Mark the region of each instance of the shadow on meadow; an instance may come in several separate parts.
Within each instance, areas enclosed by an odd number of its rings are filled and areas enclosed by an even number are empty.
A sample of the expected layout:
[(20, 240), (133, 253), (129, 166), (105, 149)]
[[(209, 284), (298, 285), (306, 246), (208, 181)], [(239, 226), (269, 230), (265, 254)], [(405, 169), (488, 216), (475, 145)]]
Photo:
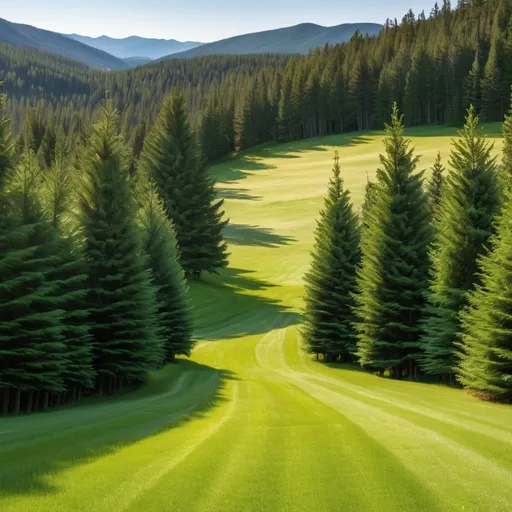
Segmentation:
[(218, 186), (219, 196), (228, 199), (260, 199), (248, 193), (248, 189), (235, 189), (222, 187), (222, 184), (227, 184), (239, 182), (249, 176), (262, 171), (270, 171), (278, 167), (273, 164), (268, 164), (267, 159), (300, 159), (301, 154), (313, 151), (324, 152), (362, 144), (366, 144), (372, 141), (371, 136), (378, 132), (364, 132), (338, 135), (333, 135), (304, 140), (299, 140), (292, 143), (268, 143), (237, 155), (231, 156), (222, 162), (212, 167), (212, 171)]
[(294, 237), (277, 234), (273, 229), (252, 225), (229, 223), (224, 230), (224, 239), (229, 244), (248, 246), (258, 246), (272, 248), (290, 244), (297, 241)]
[(289, 159), (300, 158), (301, 154), (312, 151), (323, 152), (332, 151), (346, 147), (350, 147), (373, 142), (372, 136), (378, 134), (378, 132), (363, 132), (357, 133), (352, 133), (331, 135), (309, 139), (296, 141), (292, 143), (276, 143), (262, 147), (254, 152), (259, 156), (270, 159), (275, 158), (287, 158)]
[[(114, 396), (107, 397), (101, 402), (70, 407), (32, 415), (0, 419), (0, 496), (27, 495), (45, 495), (63, 491), (54, 476), (75, 466), (91, 463), (151, 437), (160, 435), (183, 426), (192, 420), (206, 417), (211, 410), (229, 399), (225, 392), (226, 383), (230, 380), (239, 380), (231, 371), (201, 365), (187, 360), (180, 360), (178, 365), (170, 365), (159, 372), (153, 372), (149, 382), (133, 393), (122, 396), (118, 399)], [(171, 386), (165, 374), (169, 369), (173, 370), (180, 365), (182, 371), (179, 380), (174, 379)], [(144, 387), (150, 387), (147, 394)]]
[(261, 196), (257, 196), (250, 193), (249, 189), (239, 188), (221, 188), (217, 187), (217, 195), (219, 198), (231, 200), (248, 200), (257, 201), (261, 200)]
[(273, 293), (279, 285), (254, 277), (254, 271), (235, 268), (229, 268), (222, 271), (216, 276), (206, 276), (201, 281), (191, 282), (190, 291), (195, 314), (196, 338), (213, 341), (238, 338), (253, 335), (264, 334), (274, 329), (298, 324), (301, 316), (291, 308), (286, 306), (280, 301), (268, 296), (269, 290)]

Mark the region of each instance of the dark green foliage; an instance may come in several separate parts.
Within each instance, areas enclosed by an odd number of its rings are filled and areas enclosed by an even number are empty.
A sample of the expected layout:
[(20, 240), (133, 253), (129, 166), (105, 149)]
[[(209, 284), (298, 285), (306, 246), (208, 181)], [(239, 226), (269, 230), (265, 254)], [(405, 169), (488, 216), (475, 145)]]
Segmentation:
[(435, 162), (432, 168), (432, 174), (427, 185), (427, 194), (430, 210), (432, 215), (435, 216), (439, 208), (442, 195), (442, 191), (444, 182), (444, 174), (445, 169), (441, 161), (441, 156), (438, 151)]
[(83, 181), (80, 193), (80, 214), (83, 230), (85, 262), (88, 275), (86, 286), (89, 291), (87, 298), (91, 311), (90, 316), (94, 353), (94, 365), (99, 377), (98, 383), (99, 391), (112, 390), (114, 383), (140, 381), (148, 369), (158, 367), (163, 359), (163, 347), (157, 331), (157, 314), (156, 291), (151, 282), (151, 272), (146, 266), (146, 259), (142, 254), (139, 229), (136, 223), (136, 206), (129, 179), (129, 156), (122, 140), (118, 134), (116, 114), (105, 110), (103, 120), (94, 126), (88, 149), (82, 160), (81, 170)]
[(152, 131), (148, 134), (140, 160), (140, 172), (154, 180), (157, 186), (168, 216), (174, 223), (180, 254), (181, 264), (186, 273), (198, 276), (204, 271), (214, 272), (227, 265), (227, 247), (222, 237), (222, 230), (228, 221), (221, 220), (224, 213), (221, 209), (224, 200), (217, 200), (213, 182), (198, 153), (198, 148), (189, 126), (184, 96), (180, 93), (174, 91), (165, 100), (160, 114)]
[(432, 257), (433, 270), (429, 301), (428, 318), (425, 324), (424, 351), (423, 367), (426, 373), (451, 376), (454, 365), (455, 342), (459, 332), (459, 314), (466, 303), (466, 292), (472, 289), (477, 281), (477, 259), (485, 251), (489, 244), (489, 238), (493, 231), (493, 219), (499, 208), (496, 162), (491, 156), (492, 146), (483, 138), (474, 109), (470, 107), (464, 128), (460, 132), (460, 138), (453, 141), (453, 148), (450, 158), (450, 171), (447, 177), (441, 202), (436, 219), (436, 237)]
[(504, 141), (502, 161), (502, 164), (500, 168), (500, 178), (505, 189), (511, 188), (512, 182), (512, 101), (511, 103), (511, 107), (508, 113), (505, 117), (505, 120), (502, 126), (502, 133)]
[(499, 42), (494, 39), (485, 68), (481, 84), (482, 88), (482, 103), (481, 116), (484, 121), (490, 121), (503, 118), (503, 101), (502, 78), (502, 68), (499, 62)]
[[(66, 363), (61, 323), (64, 312), (59, 301), (60, 283), (51, 276), (55, 259), (55, 238), (52, 230), (45, 221), (37, 195), (40, 171), (33, 150), (26, 148), (8, 183), (9, 195), (9, 211), (2, 210), (0, 233), (0, 382), (4, 390), (16, 390), (13, 412), (19, 412), (21, 394), (38, 390), (49, 392), (59, 392), (64, 390), (63, 375)], [(3, 399), (3, 412), (9, 412), (9, 394), (5, 393)]]
[(5, 110), (6, 99), (5, 95), (0, 94), (0, 210), (5, 203), (2, 195), (4, 192), (4, 187), (6, 180), (8, 180), (12, 171), (13, 157), (13, 144), (11, 138), (10, 120), (6, 116)]
[(360, 232), (357, 216), (353, 212), (348, 191), (344, 187), (340, 172), (339, 158), (336, 151), (332, 178), (316, 230), (311, 269), (305, 276), (306, 304), (304, 313), (302, 334), (308, 351), (315, 354), (322, 354), (325, 361), (346, 360), (355, 352), (356, 338), (352, 324), (354, 319), (352, 309), (354, 304), (352, 295), (355, 289), (356, 268), (360, 260), (360, 250), (359, 246)]
[(72, 199), (76, 183), (73, 174), (70, 160), (64, 149), (64, 139), (57, 141), (52, 166), (44, 173), (41, 195), (47, 218), (55, 235), (53, 268), (51, 274), (52, 278), (58, 281), (60, 286), (59, 303), (64, 312), (62, 322), (65, 351), (67, 359), (63, 377), (66, 387), (71, 388), (76, 397), (76, 387), (92, 388), (94, 380), (94, 373), (92, 363), (92, 347), (90, 331), (88, 297), (89, 290), (85, 286), (87, 278), (85, 261), (78, 245), (73, 239), (71, 230), (72, 226)]
[(497, 223), (497, 234), (489, 240), (493, 250), (483, 255), (480, 261), (481, 284), (469, 294), (467, 301), (470, 306), (461, 313), (462, 339), (459, 366), (457, 370), (457, 380), (465, 387), (482, 398), (508, 401), (512, 401), (512, 221), (512, 198), (510, 192)]
[(365, 188), (365, 192), (364, 201), (361, 209), (361, 213), (363, 228), (366, 228), (370, 226), (371, 222), (370, 220), (371, 210), (376, 201), (378, 194), (378, 184), (371, 182), (368, 178)]
[(174, 361), (176, 355), (182, 354), (189, 356), (193, 347), (192, 331), (191, 308), (188, 297), (188, 290), (183, 271), (179, 263), (179, 255), (174, 228), (171, 221), (166, 216), (164, 207), (153, 184), (149, 183), (142, 177), (137, 189), (141, 206), (139, 213), (139, 219), (142, 230), (141, 235), (143, 248), (148, 257), (148, 265), (152, 272), (153, 283), (158, 289), (157, 295), (159, 311), (158, 319), (160, 330), (160, 335), (163, 341), (166, 361)]
[(393, 376), (401, 377), (406, 366), (411, 371), (418, 357), (420, 347), (419, 342), (422, 332), (420, 325), (423, 312), (428, 271), (428, 246), (431, 240), (431, 228), (426, 196), (422, 188), (422, 173), (415, 172), (418, 157), (414, 157), (409, 141), (403, 137), (403, 121), (394, 105), (391, 125), (386, 125), (385, 154), (380, 156), (382, 167), (378, 171), (378, 186), (374, 202), (366, 214), (368, 226), (363, 230), (362, 251), (362, 263), (358, 275), (355, 313), (357, 318), (355, 326), (358, 332), (358, 346), (357, 355), (362, 366), (376, 370), (390, 369)]

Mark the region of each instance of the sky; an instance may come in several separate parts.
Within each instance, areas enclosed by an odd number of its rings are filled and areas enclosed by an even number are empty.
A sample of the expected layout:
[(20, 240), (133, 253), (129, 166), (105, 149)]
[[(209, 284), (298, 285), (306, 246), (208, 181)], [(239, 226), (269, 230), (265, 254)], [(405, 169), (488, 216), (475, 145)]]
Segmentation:
[(208, 42), (246, 33), (295, 25), (299, 23), (308, 22), (329, 26), (353, 22), (370, 22), (383, 23), (388, 18), (401, 18), (411, 7), (416, 14), (424, 10), (428, 14), (435, 0), (314, 0), (255, 0), (249, 1), (217, 0), (0, 0), (0, 17), (14, 22), (23, 23), (62, 33), (76, 33), (93, 37), (104, 35), (119, 38), (134, 35), (146, 37)]

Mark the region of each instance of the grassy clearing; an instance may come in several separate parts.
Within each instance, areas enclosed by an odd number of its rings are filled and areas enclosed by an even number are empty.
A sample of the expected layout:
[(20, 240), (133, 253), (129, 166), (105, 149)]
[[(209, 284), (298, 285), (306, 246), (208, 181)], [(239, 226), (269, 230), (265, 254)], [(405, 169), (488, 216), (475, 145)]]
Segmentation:
[[(0, 510), (5, 511), (214, 511), (324, 511), (328, 510), (367, 511), (502, 511), (512, 509), (512, 408), (479, 402), (460, 391), (438, 386), (386, 380), (349, 368), (318, 365), (299, 350), (298, 328), (303, 274), (308, 264), (315, 219), (326, 189), (334, 150), (338, 148), (345, 181), (359, 206), (367, 177), (373, 178), (381, 149), (381, 132), (335, 136), (286, 145), (263, 147), (214, 167), (231, 224), (225, 233), (231, 248), (231, 267), (221, 275), (191, 285), (200, 342), (191, 359), (152, 376), (146, 386), (136, 392), (81, 407), (33, 416), (0, 420)], [(454, 129), (409, 129), (408, 133), (421, 156), (421, 168), (429, 168), (439, 150), (446, 162)], [(495, 138), (497, 152), (501, 145), (497, 124), (485, 128)]]

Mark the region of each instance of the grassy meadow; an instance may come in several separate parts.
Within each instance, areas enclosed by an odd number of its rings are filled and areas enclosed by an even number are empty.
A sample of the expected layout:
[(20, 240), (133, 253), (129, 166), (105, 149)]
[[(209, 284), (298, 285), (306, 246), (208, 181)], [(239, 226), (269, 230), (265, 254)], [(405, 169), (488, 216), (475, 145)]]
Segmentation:
[[(229, 270), (190, 285), (197, 326), (198, 345), (191, 357), (150, 376), (148, 382), (137, 391), (47, 413), (0, 419), (0, 512), (139, 511), (207, 512), (306, 511), (512, 511), (512, 408), (479, 401), (454, 388), (384, 379), (351, 368), (317, 363), (300, 350), (299, 326), (304, 274), (308, 266), (316, 217), (326, 191), (335, 149), (339, 151), (344, 180), (357, 209), (362, 202), (366, 180), (374, 178), (382, 148), (381, 131), (318, 138), (290, 144), (264, 146), (218, 164), (213, 169), (230, 223), (225, 232), (231, 253)], [(429, 169), (439, 150), (446, 165), (454, 130), (442, 127), (406, 130), (421, 158), (419, 169)], [(496, 154), (501, 148), (498, 124), (484, 128), (494, 140)]]

